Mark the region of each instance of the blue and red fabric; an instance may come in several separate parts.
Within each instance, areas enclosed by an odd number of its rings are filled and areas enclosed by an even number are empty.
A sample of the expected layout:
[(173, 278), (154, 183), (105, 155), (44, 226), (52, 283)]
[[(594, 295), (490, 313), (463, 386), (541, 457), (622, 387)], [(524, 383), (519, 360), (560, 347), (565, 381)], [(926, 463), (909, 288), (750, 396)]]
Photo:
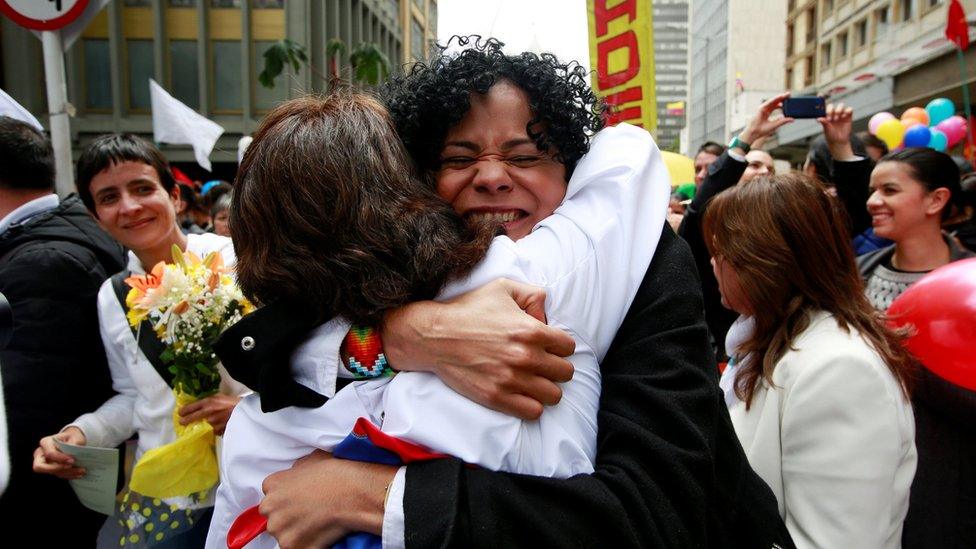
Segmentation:
[[(334, 448), (333, 455), (338, 458), (390, 465), (399, 465), (450, 457), (444, 454), (431, 452), (422, 446), (390, 436), (382, 431), (366, 418), (359, 418), (348, 436)], [(227, 543), (229, 549), (240, 549), (267, 529), (266, 519), (258, 511), (258, 505), (246, 510), (236, 519), (228, 532)], [(382, 547), (381, 537), (368, 533), (354, 533), (334, 544), (332, 549), (378, 549)]]

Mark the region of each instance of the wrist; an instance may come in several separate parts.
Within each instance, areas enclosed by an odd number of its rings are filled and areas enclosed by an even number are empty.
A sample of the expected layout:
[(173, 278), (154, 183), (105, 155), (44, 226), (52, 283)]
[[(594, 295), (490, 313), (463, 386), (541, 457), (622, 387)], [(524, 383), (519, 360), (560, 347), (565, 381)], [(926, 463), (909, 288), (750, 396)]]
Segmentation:
[(729, 149), (739, 149), (743, 154), (747, 154), (751, 150), (752, 140), (752, 135), (745, 132), (733, 137), (729, 144)]
[(372, 464), (363, 464), (366, 469), (359, 477), (359, 493), (348, 501), (354, 504), (349, 507), (349, 513), (342, 522), (351, 531), (365, 532), (377, 535), (382, 535), (382, 529), (386, 506), (386, 500), (389, 494), (389, 489), (392, 484), (396, 474), (397, 468), (392, 466)]
[(852, 160), (855, 156), (850, 141), (843, 141), (845, 142), (836, 143), (828, 142), (828, 149), (833, 159), (842, 161), (847, 160)]
[(432, 371), (431, 361), (424, 360), (421, 354), (424, 348), (422, 342), (434, 327), (436, 304), (429, 301), (412, 303), (390, 311), (385, 314), (381, 325), (378, 329), (382, 339), (386, 356), (391, 366), (399, 371)]

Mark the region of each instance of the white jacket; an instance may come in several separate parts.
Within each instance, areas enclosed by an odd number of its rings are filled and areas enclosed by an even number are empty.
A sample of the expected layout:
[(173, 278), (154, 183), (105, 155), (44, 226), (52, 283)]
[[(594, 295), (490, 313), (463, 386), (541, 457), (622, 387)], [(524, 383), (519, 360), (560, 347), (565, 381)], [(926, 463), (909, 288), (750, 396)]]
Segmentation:
[(744, 402), (734, 399), (729, 410), (737, 434), (753, 468), (773, 490), (779, 505), (779, 510), (798, 548), (889, 548), (901, 546), (902, 524), (907, 513), (909, 492), (917, 462), (912, 408), (894, 376), (877, 353), (856, 332), (850, 334), (841, 329), (831, 314), (820, 312), (812, 314), (810, 326), (797, 337), (791, 349), (776, 363), (772, 388), (763, 383), (756, 390), (748, 412)]

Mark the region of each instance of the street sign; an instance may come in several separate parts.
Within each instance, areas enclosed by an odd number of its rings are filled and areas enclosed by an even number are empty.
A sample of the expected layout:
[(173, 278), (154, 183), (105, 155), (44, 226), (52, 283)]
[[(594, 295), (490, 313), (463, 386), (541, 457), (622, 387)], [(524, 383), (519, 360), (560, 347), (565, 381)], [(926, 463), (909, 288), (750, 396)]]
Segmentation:
[(19, 25), (33, 30), (57, 30), (71, 23), (84, 12), (89, 0), (0, 0), (0, 11), (9, 18)]

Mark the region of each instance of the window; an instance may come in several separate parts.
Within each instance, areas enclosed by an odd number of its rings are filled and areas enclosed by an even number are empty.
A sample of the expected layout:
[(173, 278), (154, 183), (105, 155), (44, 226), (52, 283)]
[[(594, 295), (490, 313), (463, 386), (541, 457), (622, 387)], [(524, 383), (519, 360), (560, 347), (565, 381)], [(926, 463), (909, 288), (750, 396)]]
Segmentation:
[(912, 19), (914, 14), (914, 0), (900, 0), (900, 9), (901, 21), (908, 21)]
[(804, 87), (812, 86), (814, 83), (814, 77), (815, 73), (814, 66), (814, 56), (810, 56), (806, 58), (805, 64)]
[(849, 48), (849, 33), (846, 31), (839, 34), (837, 38), (838, 46), (838, 59), (843, 59), (847, 57)]
[(823, 0), (823, 14), (825, 17), (829, 15), (833, 10), (833, 0)]
[(821, 71), (826, 71), (830, 67), (831, 63), (831, 42), (826, 42), (821, 47)]
[(109, 39), (83, 39), (85, 86), (85, 107), (94, 110), (108, 110), (112, 109), (111, 75), (109, 49)]
[(793, 70), (794, 69), (790, 68), (786, 70), (785, 86), (785, 90), (793, 90)]
[(241, 0), (210, 0), (211, 7), (216, 8), (241, 8)]
[(128, 81), (128, 109), (147, 110), (151, 107), (149, 88), (149, 79), (154, 77), (153, 40), (129, 39), (126, 42), (126, 49)]
[(197, 40), (170, 40), (170, 81), (169, 90), (173, 96), (194, 110), (199, 109), (199, 82)]
[(151, 7), (151, 0), (125, 0), (123, 5), (127, 7)]
[(172, 8), (194, 8), (197, 4), (197, 0), (168, 0), (168, 6)]
[(284, 9), (284, 0), (251, 0), (252, 8), (257, 9)]
[(810, 8), (806, 14), (806, 42), (808, 45), (814, 42), (816, 39), (817, 32), (816, 28), (816, 17), (815, 8)]
[(793, 55), (794, 51), (794, 26), (792, 23), (787, 26), (786, 43), (786, 56), (789, 57)]
[(240, 41), (228, 40), (216, 40), (211, 43), (213, 48), (212, 56), (213, 90), (215, 110), (227, 112), (239, 112), (242, 108), (242, 72), (241, 45)]
[[(288, 69), (274, 79), (274, 88), (268, 89), (255, 80), (254, 87), (254, 109), (260, 111), (267, 111), (273, 108), (279, 103), (288, 99)], [(253, 70), (255, 75), (260, 74), (264, 68), (264, 53), (276, 42), (268, 41), (259, 41), (254, 43)]]
[(855, 41), (856, 49), (860, 49), (866, 45), (868, 40), (868, 20), (865, 18), (858, 22), (855, 26)]
[(875, 32), (877, 38), (883, 35), (887, 32), (890, 22), (890, 6), (885, 6), (876, 10), (875, 11)]
[(418, 60), (422, 60), (425, 58), (423, 34), (423, 30), (419, 22), (415, 19), (411, 17), (411, 56)]

